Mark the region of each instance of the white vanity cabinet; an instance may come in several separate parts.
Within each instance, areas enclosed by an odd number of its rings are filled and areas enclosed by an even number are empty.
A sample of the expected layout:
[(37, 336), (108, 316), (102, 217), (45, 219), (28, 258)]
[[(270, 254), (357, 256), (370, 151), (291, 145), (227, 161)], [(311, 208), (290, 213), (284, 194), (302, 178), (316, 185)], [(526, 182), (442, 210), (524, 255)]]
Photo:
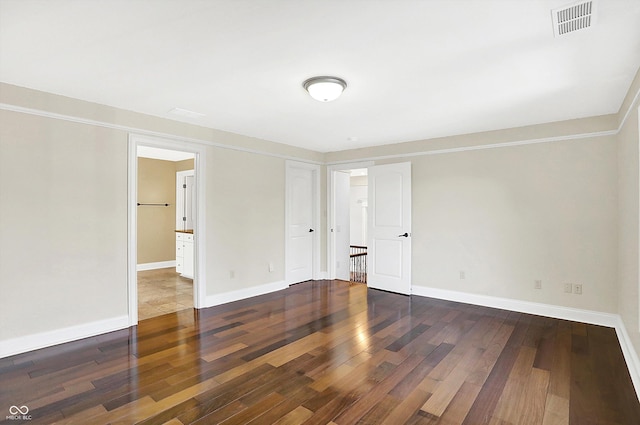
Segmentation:
[(194, 275), (194, 237), (193, 233), (177, 231), (176, 234), (176, 272), (180, 273), (181, 276), (193, 279)]

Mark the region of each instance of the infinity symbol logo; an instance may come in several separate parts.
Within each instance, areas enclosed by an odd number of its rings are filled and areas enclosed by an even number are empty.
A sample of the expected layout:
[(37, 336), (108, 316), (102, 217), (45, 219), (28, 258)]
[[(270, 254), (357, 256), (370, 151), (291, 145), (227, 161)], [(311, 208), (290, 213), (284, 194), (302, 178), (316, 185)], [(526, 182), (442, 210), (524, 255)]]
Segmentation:
[(14, 405), (9, 408), (9, 412), (11, 415), (22, 414), (20, 415), (25, 415), (29, 412), (29, 408), (27, 406), (23, 406), (19, 407)]

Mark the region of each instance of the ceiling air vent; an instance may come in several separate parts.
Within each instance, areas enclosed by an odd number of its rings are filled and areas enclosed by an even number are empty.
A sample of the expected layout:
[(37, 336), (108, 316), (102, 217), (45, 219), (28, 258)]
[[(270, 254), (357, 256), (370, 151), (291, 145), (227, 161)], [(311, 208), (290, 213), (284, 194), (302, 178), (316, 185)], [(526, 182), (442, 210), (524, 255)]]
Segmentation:
[(591, 0), (589, 1), (584, 1), (560, 8), (552, 10), (552, 16), (554, 29), (554, 33), (556, 37), (562, 36), (573, 32), (591, 27), (594, 23), (595, 13), (595, 0)]

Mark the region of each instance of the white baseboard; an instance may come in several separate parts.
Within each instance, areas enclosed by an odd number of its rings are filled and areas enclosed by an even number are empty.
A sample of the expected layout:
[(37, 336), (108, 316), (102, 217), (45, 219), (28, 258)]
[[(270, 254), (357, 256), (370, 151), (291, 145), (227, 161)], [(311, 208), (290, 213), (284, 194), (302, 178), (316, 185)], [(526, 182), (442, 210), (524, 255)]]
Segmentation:
[(129, 320), (128, 316), (121, 316), (113, 318), (93, 322), (50, 331), (43, 332), (16, 338), (0, 341), (0, 358), (6, 357), (38, 349), (52, 346), (93, 336), (118, 330), (128, 328), (129, 326)]
[(531, 302), (505, 298), (453, 291), (427, 287), (412, 286), (412, 294), (422, 296), (490, 307), (525, 313), (592, 324), (605, 326), (615, 328), (619, 318), (617, 314), (578, 309), (554, 305)]
[(638, 398), (640, 401), (640, 360), (630, 339), (623, 321), (619, 315), (618, 317), (618, 322), (615, 327), (615, 328), (627, 366), (631, 378)]
[(158, 262), (138, 264), (136, 270), (138, 271), (142, 271), (160, 269), (165, 268), (176, 267), (176, 262), (175, 260), (172, 260), (168, 261)]
[[(56, 345), (118, 330), (130, 327), (128, 315), (117, 317), (45, 332), (0, 341), (0, 358), (6, 357), (26, 352)], [(204, 307), (209, 307), (289, 288), (285, 281), (280, 281), (249, 288), (208, 296)]]
[[(524, 301), (417, 286), (412, 286), (412, 295), (428, 297), (520, 312), (610, 327), (615, 328), (626, 363), (637, 395), (640, 401), (640, 361), (620, 316), (616, 314), (606, 313)], [(64, 343), (118, 330), (129, 327), (129, 319), (127, 315), (117, 317), (16, 338), (0, 341), (0, 358), (6, 357), (34, 350)], [(285, 289), (289, 286), (284, 280), (258, 286), (207, 296), (206, 301), (206, 307), (218, 305)]]
[(621, 317), (617, 314), (600, 312), (518, 300), (475, 294), (418, 286), (412, 286), (412, 294), (416, 295), (489, 307), (579, 322), (615, 328), (618, 339), (638, 398), (640, 401), (640, 361), (627, 332)]
[(205, 302), (206, 303), (205, 307), (210, 307), (227, 303), (244, 299), (277, 291), (288, 288), (289, 286), (284, 280), (243, 289), (212, 295), (207, 295)]

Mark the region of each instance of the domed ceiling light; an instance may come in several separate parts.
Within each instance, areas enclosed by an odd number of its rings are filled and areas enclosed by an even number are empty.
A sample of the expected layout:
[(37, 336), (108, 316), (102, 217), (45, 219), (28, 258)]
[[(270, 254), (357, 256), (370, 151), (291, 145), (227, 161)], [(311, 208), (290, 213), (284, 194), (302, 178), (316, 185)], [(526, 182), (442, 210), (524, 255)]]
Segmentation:
[(317, 77), (312, 77), (303, 82), (303, 87), (307, 90), (311, 97), (318, 101), (325, 102), (333, 101), (339, 97), (347, 86), (347, 83), (342, 79), (336, 77), (326, 76), (321, 76)]

